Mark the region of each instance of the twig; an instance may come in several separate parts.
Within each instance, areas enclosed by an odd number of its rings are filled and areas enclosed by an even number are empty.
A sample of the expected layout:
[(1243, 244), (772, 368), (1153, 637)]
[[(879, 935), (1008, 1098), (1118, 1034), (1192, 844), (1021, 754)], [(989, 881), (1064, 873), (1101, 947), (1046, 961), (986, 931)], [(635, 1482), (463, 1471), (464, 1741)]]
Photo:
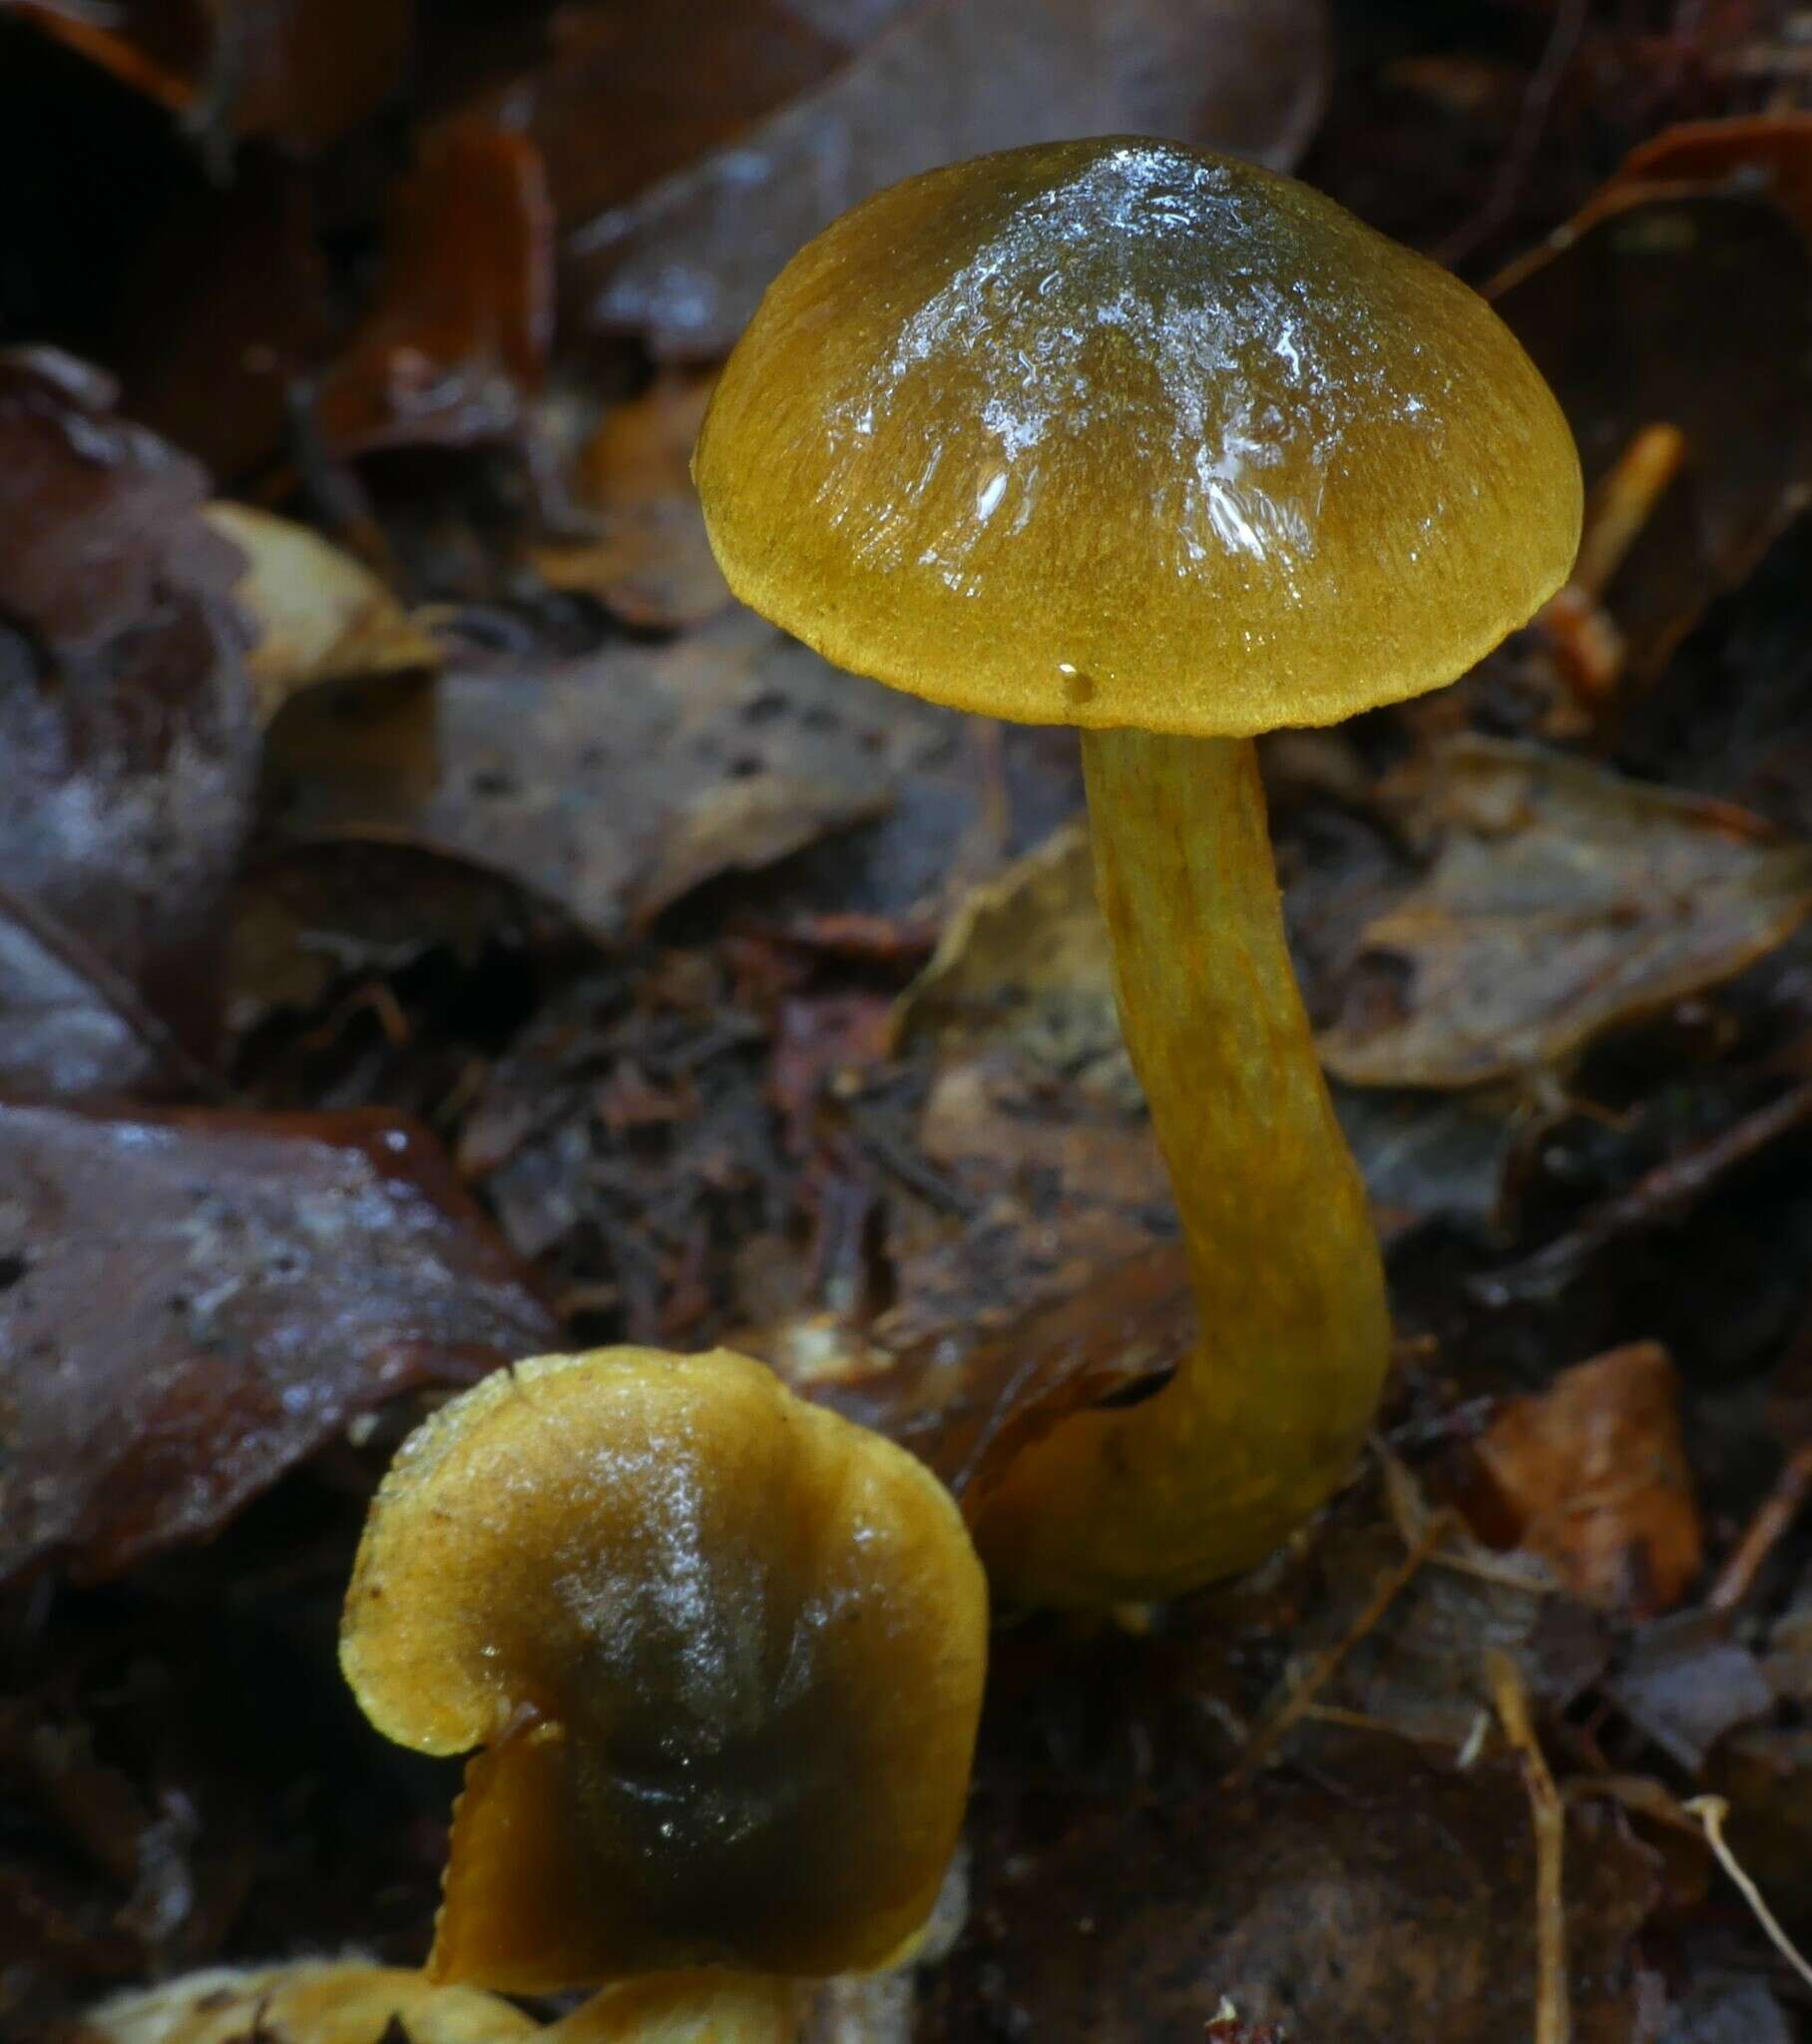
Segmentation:
[(1812, 1965), (1800, 1954), (1778, 1922), (1757, 1887), (1733, 1853), (1724, 1836), (1722, 1827), (1730, 1806), (1725, 1798), (1708, 1794), (1691, 1798), (1682, 1807), (1699, 1819), (1713, 1853), (1742, 1894), (1772, 1943), (1806, 1983), (1812, 1986)]
[(1558, 90), (1576, 54), (1589, 16), (1588, 0), (1561, 0), (1549, 38), (1524, 98), (1517, 127), (1482, 208), (1440, 250), (1439, 258), (1452, 267), (1509, 218), (1538, 151)]
[(1755, 1514), (1743, 1536), (1726, 1561), (1703, 1602), (1709, 1610), (1723, 1615), (1737, 1608), (1747, 1596), (1764, 1561), (1783, 1536), (1812, 1493), (1812, 1441), (1802, 1445), (1786, 1462), (1771, 1492)]
[(1531, 1723), (1523, 1679), (1514, 1661), (1500, 1650), (1488, 1648), (1485, 1659), (1498, 1711), (1508, 1741), (1519, 1754), (1530, 1803), (1537, 1850), (1537, 1939), (1538, 1973), (1534, 2044), (1571, 2044), (1572, 2020), (1567, 1965), (1563, 1879), (1566, 1808)]
[(1555, 1296), (1589, 1257), (1624, 1234), (1680, 1220), (1725, 1177), (1812, 1120), (1812, 1082), (1805, 1082), (1717, 1135), (1646, 1172), (1626, 1193), (1595, 1206), (1568, 1233), (1521, 1263), (1468, 1280), (1468, 1291), (1493, 1308)]
[(1665, 1785), (1651, 1778), (1631, 1775), (1583, 1775), (1571, 1779), (1561, 1788), (1564, 1800), (1569, 1804), (1597, 1797), (1614, 1800), (1633, 1813), (1672, 1828), (1698, 1836), (1701, 1828)]
[(1580, 554), (1568, 583), (1544, 608), (1539, 618), (1562, 673), (1587, 726), (1601, 721), (1624, 667), (1627, 647), (1613, 617), (1603, 607), (1604, 594), (1682, 464), (1686, 447), (1685, 436), (1677, 426), (1661, 420), (1639, 428), (1589, 497)]
[(1372, 1597), (1343, 1638), (1314, 1657), (1305, 1671), (1294, 1682), (1287, 1682), (1259, 1714), (1245, 1748), (1229, 1779), (1236, 1779), (1255, 1770), (1308, 1709), (1336, 1673), (1354, 1647), (1375, 1628), (1452, 1527), (1452, 1514), (1443, 1509), (1430, 1515), (1420, 1535), (1401, 1562), (1381, 1578)]

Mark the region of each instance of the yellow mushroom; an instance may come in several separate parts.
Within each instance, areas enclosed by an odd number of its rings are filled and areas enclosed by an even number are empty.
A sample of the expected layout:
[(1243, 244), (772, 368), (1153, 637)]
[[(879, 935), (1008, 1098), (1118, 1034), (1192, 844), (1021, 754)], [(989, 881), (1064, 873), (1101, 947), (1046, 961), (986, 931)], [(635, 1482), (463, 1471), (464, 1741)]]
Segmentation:
[(366, 1716), (392, 1740), (428, 1754), (475, 1753), (457, 1806), (429, 1977), (522, 1993), (670, 1975), (598, 2001), (572, 2035), (789, 2036), (794, 1997), (784, 1981), (882, 1965), (929, 1915), (960, 1828), (986, 1664), (986, 1582), (952, 1498), (922, 1465), (880, 1436), (798, 1401), (762, 1365), (723, 1351), (688, 1357), (623, 1348), (532, 1360), (493, 1375), (430, 1418), (404, 1445), (373, 1503), (345, 1605), (341, 1667)]
[(1064, 1606), (1170, 1595), (1257, 1560), (1339, 1484), (1371, 1422), (1387, 1361), (1388, 1323), (1380, 1264), (1360, 1182), (1333, 1118), (1285, 948), (1252, 736), (1278, 726), (1323, 724), (1448, 683), (1528, 618), (1566, 578), (1581, 531), (1580, 464), (1559, 405), (1513, 336), (1469, 288), (1305, 187), (1240, 162), (1160, 142), (1115, 137), (1018, 149), (912, 178), (855, 208), (800, 252), (770, 288), (718, 382), (693, 463), (710, 539), (734, 594), (839, 665), (945, 704), (1009, 719), (1081, 726), (1095, 852), (1127, 1037), (1171, 1174), (1199, 1299), (1200, 1349), (1158, 1397), (1068, 1419), (1018, 1461), (982, 1511), (976, 1533), (998, 1591)]

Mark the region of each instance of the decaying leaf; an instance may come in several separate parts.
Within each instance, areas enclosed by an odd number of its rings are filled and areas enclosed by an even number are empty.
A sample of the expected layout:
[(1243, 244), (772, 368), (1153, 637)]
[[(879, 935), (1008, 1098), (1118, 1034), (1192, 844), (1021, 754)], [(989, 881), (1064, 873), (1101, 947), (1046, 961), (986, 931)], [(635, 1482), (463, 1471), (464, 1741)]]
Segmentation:
[(1684, 463), (1652, 510), (1604, 597), (1635, 675), (1652, 677), (1713, 596), (1741, 582), (1812, 491), (1812, 123), (1803, 114), (1691, 125), (1645, 145), (1548, 246), (1510, 270), (1493, 288), (1497, 304), (1558, 393), (1576, 432), (1588, 485), (1596, 483), (1644, 428), (1668, 425), (1685, 436)]
[[(1071, 1293), (1017, 1316), (1006, 1316), (1003, 1301), (980, 1323), (949, 1322), (903, 1347), (884, 1366), (860, 1372), (829, 1371), (801, 1385), (803, 1393), (907, 1445), (951, 1486), (971, 1518), (1012, 1461), (1068, 1414), (1138, 1385), (1160, 1383), (1184, 1358), (1197, 1335), (1196, 1305), (1181, 1245), (1170, 1243), (1091, 1273)], [(773, 1364), (785, 1373), (785, 1359), (775, 1354)]]
[[(1411, 1512), (1382, 1510), (1378, 1486), (1358, 1485), (1343, 1498), (1313, 1553), (1320, 1589), (1292, 1637), (1292, 1668), (1280, 1688), (1286, 1696), (1320, 1655), (1338, 1654), (1337, 1668), (1315, 1702), (1357, 1713), (1382, 1737), (1413, 1741), (1454, 1758), (1476, 1746), (1493, 1714), (1493, 1693), (1485, 1657), (1487, 1649), (1511, 1658), (1539, 1701), (1563, 1707), (1602, 1673), (1610, 1653), (1595, 1615), (1559, 1593), (1551, 1567), (1534, 1553), (1496, 1555), (1462, 1525), (1452, 1525), (1406, 1582), (1400, 1577), (1409, 1541), (1426, 1533), (1430, 1509), (1402, 1467), (1387, 1462), (1385, 1492), (1411, 1492)], [(1316, 1727), (1298, 1723), (1286, 1754), (1314, 1762)], [(1360, 1616), (1375, 1609), (1380, 1584), (1400, 1582), (1380, 1617), (1362, 1629)]]
[(676, 8), (666, 0), (608, 0), (608, 4), (561, 7), (548, 24), (549, 55), (531, 77), (513, 81), (499, 96), (543, 151), (559, 217), (569, 223), (628, 202), (649, 186), (734, 141), (750, 124), (816, 86), (890, 22), (910, 8), (914, 0), (836, 0), (828, 6), (808, 0), (739, 0), (735, 7)]
[(569, 933), (565, 918), (552, 909), (535, 916), (518, 886), (473, 862), (402, 842), (355, 840), (280, 846), (250, 863), (235, 885), (230, 905), (227, 1024), (234, 1037), (244, 1037), (276, 1010), (311, 1011), (343, 980), (402, 972), (431, 950), (443, 949), (468, 969), (476, 965), (488, 941), (558, 940)]
[(356, 1416), (415, 1386), (468, 1383), (491, 1366), (550, 1346), (555, 1327), (424, 1132), (378, 1112), (273, 1118), (197, 1110), (116, 1118), (14, 1104), (0, 1110), (0, 1579), (56, 1556), (81, 1577), (108, 1576), (173, 1543), (203, 1538)]
[(1329, 1087), (1342, 1132), (1361, 1169), (1379, 1237), (1387, 1244), (1425, 1222), (1446, 1222), (1484, 1236), (1498, 1233), (1503, 1217), (1505, 1176), (1519, 1136), (1518, 1103), (1506, 1088), (1446, 1092), (1351, 1087), (1335, 1081)]
[(273, 0), (142, 0), (128, 8), (108, 9), (66, 0), (19, 0), (19, 11), (46, 31), (200, 128), (218, 125), (241, 137), (263, 136), (304, 149), (325, 144), (374, 110), (399, 79), (411, 48), (413, 0), (312, 0), (301, 6)]
[(256, 726), (240, 654), (244, 630), (228, 597), (240, 556), (201, 518), (206, 481), (197, 465), (149, 433), (114, 416), (112, 381), (66, 356), (38, 350), (0, 359), (0, 862), (8, 890), (47, 922), (71, 931), (195, 1050), (208, 1051), (217, 1021), (220, 903), (248, 821)]
[(527, 673), (456, 666), (432, 689), (317, 692), (293, 705), (270, 736), (285, 824), (293, 836), (369, 836), (420, 843), (508, 873), (603, 937), (617, 937), (718, 872), (757, 867), (885, 808), (903, 770), (953, 746), (954, 717), (837, 671), (739, 608), (668, 647), (616, 646), (588, 661)]
[(1725, 1734), (1771, 1715), (1775, 1700), (1753, 1655), (1716, 1615), (1688, 1609), (1649, 1623), (1637, 1633), (1603, 1684), (1605, 1694), (1641, 1733), (1680, 1769), (1694, 1774)]
[(1677, 1376), (1664, 1348), (1649, 1341), (1632, 1343), (1561, 1372), (1542, 1394), (1506, 1401), (1474, 1448), (1485, 1486), (1471, 1513), (1480, 1531), (1500, 1545), (1516, 1545), (1549, 1561), (1563, 1586), (1587, 1603), (1640, 1618), (1652, 1617), (1680, 1603), (1695, 1581), (1702, 1563), (1702, 1532), (1680, 1426)]
[(77, 935), (0, 888), (0, 1090), (45, 1098), (157, 1090), (178, 1076), (189, 1077), (180, 1048), (128, 981), (105, 964)]
[[(1054, 1846), (1040, 1846), (1036, 1831), (977, 1844), (973, 1933), (932, 1988), (930, 2017), (917, 2034), (952, 2043), (984, 2034), (1063, 2037), (1085, 2044), (1197, 2037), (1226, 1997), (1249, 2023), (1281, 2023), (1289, 2035), (1359, 2044), (1400, 2044), (1418, 2031), (1441, 2044), (1529, 2044), (1533, 1987), (1535, 1872), (1526, 1798), (1516, 1771), (1493, 1762), (1463, 1774), (1434, 1765), (1403, 1742), (1377, 1738), (1345, 1749), (1336, 1784), (1325, 1756), (1313, 1777), (1262, 1775), (1243, 1788), (1150, 1802), (1084, 1823)], [(1580, 2036), (1631, 2044), (1637, 1987), (1633, 1937), (1658, 1896), (1657, 1859), (1609, 1818), (1586, 1814), (1571, 1823), (1567, 1856), (1569, 1956)]]
[(130, 413), (207, 464), (219, 482), (234, 483), (278, 457), (291, 430), (295, 388), (336, 339), (333, 283), (317, 236), (317, 206), (305, 170), (287, 159), (260, 150), (235, 165), (231, 183), (188, 192), (163, 214), (134, 252), (121, 286), (114, 342)]
[(567, 244), (576, 287), (591, 325), (642, 334), (659, 356), (709, 359), (726, 353), (767, 284), (797, 248), (857, 200), (916, 171), (1007, 147), (1075, 135), (1137, 132), (1209, 143), (1279, 166), (1292, 162), (1314, 129), (1326, 93), (1326, 20), (1318, 0), (922, 0), (832, 78), (719, 151), (573, 231)]
[(1599, 1035), (1730, 976), (1790, 936), (1812, 910), (1812, 849), (1781, 841), (1760, 820), (1726, 804), (1618, 777), (1583, 763), (1515, 744), (1469, 738), (1445, 748), (1434, 767), (1424, 826), (1438, 834), (1439, 848), (1425, 877), (1362, 933), (1362, 950), (1398, 963), (1408, 984), (1392, 1003), (1369, 1000), (1361, 1017), (1344, 1016), (1318, 1040), (1328, 1070), (1355, 1086), (1459, 1087), (1515, 1077), (1563, 1062)]
[(596, 538), (543, 545), (532, 554), (536, 569), (552, 587), (594, 594), (630, 625), (674, 631), (703, 621), (730, 603), (729, 591), (711, 553), (689, 471), (690, 457), (714, 378), (671, 370), (662, 374), (641, 396), (609, 412), (581, 457), (576, 500), (597, 522)]
[(328, 444), (341, 455), (422, 444), (465, 445), (510, 439), (521, 429), (526, 401), (540, 388), (553, 326), (552, 212), (540, 157), (526, 136), (468, 115), (429, 129), (420, 141), (416, 170), (393, 193), (379, 297), (363, 325), (323, 377), (315, 401), (319, 427)]
[(950, 1045), (1012, 1037), (1041, 1052), (1054, 1072), (1124, 1052), (1114, 1000), (1111, 943), (1095, 896), (1094, 865), (1087, 824), (1080, 820), (1065, 826), (997, 877), (983, 883), (956, 905), (932, 959), (898, 1003), (895, 1034), (903, 1046), (922, 1039)]
[(432, 668), (439, 664), (439, 647), (370, 570), (306, 527), (246, 505), (217, 502), (204, 513), (209, 524), (236, 547), (247, 565), (233, 588), (233, 598), (255, 633), (245, 660), (261, 721), (267, 724), (293, 693), (321, 683)]

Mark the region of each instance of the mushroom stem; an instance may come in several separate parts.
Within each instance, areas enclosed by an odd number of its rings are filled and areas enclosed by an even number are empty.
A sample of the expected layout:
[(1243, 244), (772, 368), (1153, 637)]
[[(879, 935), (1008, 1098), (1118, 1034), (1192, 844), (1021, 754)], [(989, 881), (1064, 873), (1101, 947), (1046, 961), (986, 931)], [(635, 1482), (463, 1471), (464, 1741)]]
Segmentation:
[(1334, 1117), (1285, 943), (1255, 751), (1249, 740), (1174, 737), (1114, 728), (1082, 734), (1099, 893), (1113, 940), (1123, 1029), (1173, 1184), (1200, 1313), (1198, 1342), (1168, 1386), (1139, 1404), (1073, 1415), (1018, 1459), (983, 1507), (976, 1535), (999, 1595), (1031, 1603), (1079, 1605), (1169, 1596), (1257, 1562), (1333, 1491), (1351, 1466), (1375, 1409), (1388, 1357), (1389, 1326), (1380, 1259), (1361, 1181)]

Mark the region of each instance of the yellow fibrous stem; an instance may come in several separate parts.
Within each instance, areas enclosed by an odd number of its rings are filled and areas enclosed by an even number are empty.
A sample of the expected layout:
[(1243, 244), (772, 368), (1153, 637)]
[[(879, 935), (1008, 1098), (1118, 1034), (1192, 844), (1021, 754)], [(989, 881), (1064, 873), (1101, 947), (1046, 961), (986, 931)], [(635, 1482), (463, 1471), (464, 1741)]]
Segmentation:
[(1345, 1477), (1373, 1419), (1388, 1358), (1389, 1326), (1380, 1259), (1361, 1181), (1335, 1119), (1286, 947), (1255, 753), (1251, 741), (1160, 736), (1125, 729), (1082, 734), (1099, 891), (1114, 944), (1123, 1027), (1173, 1185), (1200, 1314), (1199, 1339), (1169, 1385), (1141, 1403), (1070, 1417), (1016, 1461), (981, 1510), (976, 1536), (999, 1598), (1049, 1606), (1099, 1605), (1176, 1595), (1257, 1562), (1318, 1506)]

